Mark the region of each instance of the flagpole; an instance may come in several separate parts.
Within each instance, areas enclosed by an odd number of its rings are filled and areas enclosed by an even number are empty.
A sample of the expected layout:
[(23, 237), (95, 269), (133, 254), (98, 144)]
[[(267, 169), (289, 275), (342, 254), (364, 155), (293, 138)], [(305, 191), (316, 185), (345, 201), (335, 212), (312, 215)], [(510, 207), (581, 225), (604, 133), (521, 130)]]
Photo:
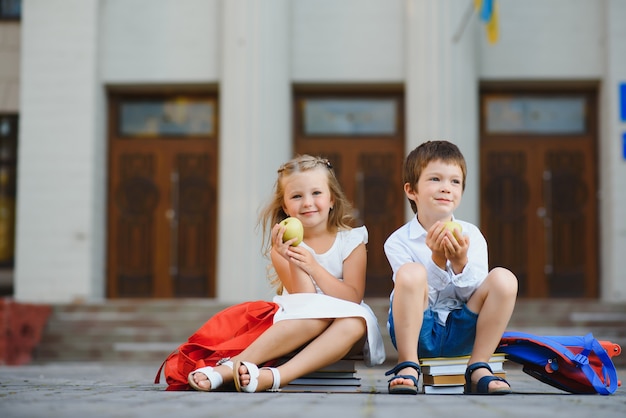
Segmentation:
[(453, 43), (457, 43), (460, 39), (464, 31), (474, 12), (475, 7), (474, 6), (474, 0), (470, 0), (468, 3), (468, 6), (459, 25), (459, 27), (455, 33), (452, 39)]

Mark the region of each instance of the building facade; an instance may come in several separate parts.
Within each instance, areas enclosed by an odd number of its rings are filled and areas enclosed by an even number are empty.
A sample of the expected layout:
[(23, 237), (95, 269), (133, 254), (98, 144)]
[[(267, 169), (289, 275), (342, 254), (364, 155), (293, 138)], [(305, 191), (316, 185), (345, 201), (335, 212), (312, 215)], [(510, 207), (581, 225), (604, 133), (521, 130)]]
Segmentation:
[(58, 303), (125, 297), (150, 298), (206, 297), (228, 302), (271, 298), (257, 217), (259, 208), (269, 199), (278, 166), (299, 152), (328, 156), (356, 208), (358, 220), (368, 226), (368, 297), (387, 297), (391, 284), (390, 271), (382, 252), (384, 238), (413, 215), (402, 193), (400, 166), (407, 152), (429, 139), (448, 139), (459, 145), (468, 163), (467, 187), (457, 217), (480, 225), (489, 243), (491, 264), (509, 266), (519, 277), (521, 298), (568, 297), (626, 301), (626, 275), (620, 261), (626, 254), (626, 74), (626, 2), (615, 0), (498, 0), (498, 42), (490, 43), (471, 0), (24, 0), (19, 19), (0, 20), (0, 112), (7, 151), (3, 163), (7, 168), (6, 207), (13, 208), (14, 217), (2, 222), (14, 230), (14, 244), (5, 257), (3, 282), (18, 301)]

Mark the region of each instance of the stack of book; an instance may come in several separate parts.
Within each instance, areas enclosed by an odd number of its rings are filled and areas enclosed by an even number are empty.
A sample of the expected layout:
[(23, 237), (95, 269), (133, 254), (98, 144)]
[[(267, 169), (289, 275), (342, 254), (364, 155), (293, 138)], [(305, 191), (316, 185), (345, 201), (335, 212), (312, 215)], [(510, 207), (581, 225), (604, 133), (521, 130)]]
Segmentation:
[[(465, 373), (470, 356), (462, 356), (458, 357), (424, 358), (420, 360), (420, 365), (422, 370), (423, 382), (423, 392), (427, 394), (462, 394), (464, 391), (465, 377)], [(489, 359), (489, 365), (495, 375), (500, 377), (505, 378), (506, 372), (504, 368), (504, 362), (507, 356), (503, 353), (496, 353)]]
[(347, 393), (351, 392), (355, 393), (361, 391), (361, 379), (357, 377), (356, 362), (355, 360), (344, 358), (338, 362), (294, 380), (280, 390), (283, 392), (308, 392), (319, 393), (340, 392)]

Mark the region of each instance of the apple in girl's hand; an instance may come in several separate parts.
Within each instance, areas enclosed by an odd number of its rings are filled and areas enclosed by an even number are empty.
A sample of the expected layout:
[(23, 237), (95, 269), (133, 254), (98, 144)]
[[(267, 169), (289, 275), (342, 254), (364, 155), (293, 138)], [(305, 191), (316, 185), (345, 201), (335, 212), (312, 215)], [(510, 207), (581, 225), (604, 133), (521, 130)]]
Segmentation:
[(304, 233), (303, 226), (300, 220), (294, 217), (289, 217), (280, 222), (280, 225), (285, 226), (285, 231), (283, 235), (283, 243), (296, 237), (296, 240), (290, 245), (294, 246), (298, 246), (302, 242)]
[[(457, 222), (453, 221), (448, 221), (444, 223), (444, 227), (452, 232), (456, 239), (460, 238), (462, 230), (462, 226)], [(458, 234), (454, 231), (458, 230)]]

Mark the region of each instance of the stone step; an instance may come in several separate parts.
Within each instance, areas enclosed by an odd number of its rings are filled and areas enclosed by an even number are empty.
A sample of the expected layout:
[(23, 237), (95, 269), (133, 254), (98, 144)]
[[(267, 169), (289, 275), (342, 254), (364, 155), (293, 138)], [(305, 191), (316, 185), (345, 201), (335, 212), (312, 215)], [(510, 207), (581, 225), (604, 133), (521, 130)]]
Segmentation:
[[(72, 361), (131, 361), (160, 363), (213, 315), (230, 305), (204, 299), (187, 299), (183, 300), (117, 300), (104, 302), (53, 306), (52, 313), (43, 332), (41, 341), (33, 354), (33, 362), (38, 363)], [(569, 300), (519, 300), (507, 329), (543, 335), (584, 335), (591, 332), (600, 340), (609, 340), (626, 348), (626, 304), (610, 304), (593, 301)], [(393, 361), (397, 353), (391, 344), (386, 328), (386, 322), (389, 303), (387, 298), (367, 299), (379, 321), (379, 326), (383, 334), (388, 360)], [(626, 354), (613, 359), (617, 365), (626, 365)]]

